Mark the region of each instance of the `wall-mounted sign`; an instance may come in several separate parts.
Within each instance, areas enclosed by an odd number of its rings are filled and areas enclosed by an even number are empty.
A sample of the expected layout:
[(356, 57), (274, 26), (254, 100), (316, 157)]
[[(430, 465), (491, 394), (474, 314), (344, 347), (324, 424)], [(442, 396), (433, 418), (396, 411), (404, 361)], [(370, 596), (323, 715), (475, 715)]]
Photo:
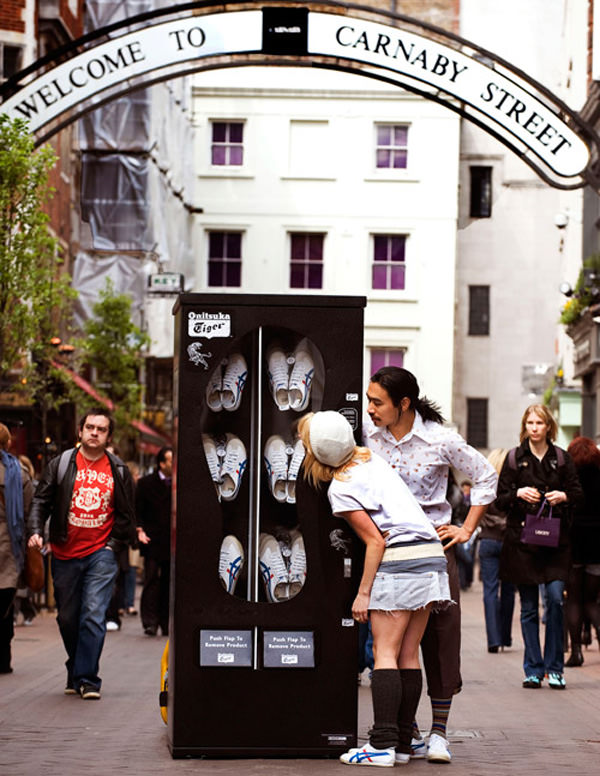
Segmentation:
[(200, 665), (208, 667), (252, 667), (252, 630), (210, 630), (200, 630)]
[(183, 291), (183, 275), (179, 273), (164, 272), (166, 273), (151, 274), (148, 279), (148, 290), (153, 293), (179, 293)]
[(143, 84), (146, 74), (152, 73), (152, 79), (173, 77), (179, 65), (186, 63), (186, 72), (194, 68), (194, 62), (211, 56), (228, 55), (269, 54), (289, 55), (291, 64), (300, 57), (315, 57), (317, 66), (328, 56), (336, 67), (352, 70), (352, 62), (360, 63), (361, 74), (385, 76), (386, 80), (418, 90), (475, 120), (519, 154), (549, 182), (567, 187), (587, 169), (591, 155), (586, 142), (573, 130), (582, 123), (579, 117), (541, 85), (492, 56), (480, 56), (474, 43), (470, 55), (467, 42), (460, 46), (448, 36), (448, 45), (440, 41), (443, 31), (432, 38), (383, 23), (352, 17), (361, 11), (348, 7), (345, 15), (320, 12), (318, 3), (306, 3), (302, 8), (270, 7), (254, 10), (216, 12), (154, 24), (148, 23), (141, 29), (102, 42), (79, 53), (25, 84), (19, 91), (1, 104), (0, 110), (13, 117), (26, 118), (33, 133), (71, 110), (76, 116), (93, 106), (90, 99), (107, 91), (110, 98)]

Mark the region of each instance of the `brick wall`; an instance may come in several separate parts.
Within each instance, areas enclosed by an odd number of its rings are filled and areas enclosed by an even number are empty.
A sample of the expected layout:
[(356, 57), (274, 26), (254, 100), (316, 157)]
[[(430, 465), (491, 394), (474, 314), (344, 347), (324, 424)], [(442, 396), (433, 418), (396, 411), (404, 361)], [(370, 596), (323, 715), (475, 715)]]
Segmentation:
[(25, 32), (25, 23), (23, 19), (23, 12), (26, 4), (25, 0), (1, 0), (0, 5), (0, 30), (4, 30), (21, 33)]
[(361, 4), (383, 10), (392, 11), (404, 15), (411, 16), (455, 33), (459, 32), (459, 16), (460, 0), (362, 0)]

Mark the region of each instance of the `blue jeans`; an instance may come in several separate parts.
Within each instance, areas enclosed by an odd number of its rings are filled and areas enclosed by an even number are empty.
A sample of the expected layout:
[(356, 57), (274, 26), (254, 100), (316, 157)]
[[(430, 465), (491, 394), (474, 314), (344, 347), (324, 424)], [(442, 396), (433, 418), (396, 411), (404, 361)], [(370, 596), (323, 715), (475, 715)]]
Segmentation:
[(68, 656), (66, 663), (68, 678), (76, 690), (82, 684), (90, 684), (99, 690), (102, 680), (98, 677), (99, 661), (106, 633), (105, 616), (111, 598), (118, 567), (115, 553), (108, 548), (103, 548), (85, 557), (63, 560), (52, 556), (52, 571), (58, 615), (57, 620), (62, 639)]
[(540, 645), (539, 624), (539, 585), (518, 585), (521, 602), (521, 623), (522, 633), (525, 649), (523, 666), (526, 677), (532, 675), (543, 678), (545, 673), (553, 672), (562, 673), (564, 666), (563, 594), (566, 583), (556, 580), (545, 584), (546, 621), (544, 649), (543, 658)]
[(515, 598), (515, 587), (512, 583), (499, 581), (499, 565), (502, 542), (494, 539), (481, 539), (479, 543), (479, 550), (480, 570), (483, 587), (483, 598), (487, 640), (488, 647), (511, 646), (512, 642), (512, 622)]

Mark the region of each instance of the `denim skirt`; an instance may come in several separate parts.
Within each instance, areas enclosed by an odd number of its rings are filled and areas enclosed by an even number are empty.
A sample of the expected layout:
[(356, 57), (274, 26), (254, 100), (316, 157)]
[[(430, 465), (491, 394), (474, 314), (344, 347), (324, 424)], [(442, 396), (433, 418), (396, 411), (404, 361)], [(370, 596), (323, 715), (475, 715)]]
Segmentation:
[(369, 603), (369, 610), (394, 611), (406, 610), (415, 611), (433, 603), (433, 609), (440, 610), (452, 603), (450, 592), (446, 558), (440, 541), (434, 540), (400, 545), (393, 545), (385, 550), (382, 560), (374, 580)]

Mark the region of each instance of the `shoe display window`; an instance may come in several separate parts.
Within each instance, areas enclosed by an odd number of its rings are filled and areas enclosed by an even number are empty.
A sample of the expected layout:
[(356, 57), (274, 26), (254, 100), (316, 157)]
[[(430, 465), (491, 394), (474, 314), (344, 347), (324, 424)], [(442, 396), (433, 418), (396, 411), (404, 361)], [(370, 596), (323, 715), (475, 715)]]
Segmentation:
[[(271, 296), (184, 294), (176, 305), (175, 407), (176, 445), (174, 464), (176, 495), (174, 507), (169, 670), (169, 744), (174, 756), (240, 754), (267, 756), (274, 753), (336, 756), (355, 742), (357, 630), (350, 614), (361, 565), (353, 561), (357, 544), (345, 523), (331, 516), (325, 490), (312, 490), (302, 478), (303, 446), (297, 435), (298, 420), (306, 413), (332, 408), (345, 414), (360, 440), (364, 298), (347, 297)], [(311, 720), (295, 728), (290, 720), (276, 719), (264, 727), (252, 709), (251, 697), (279, 704), (282, 691), (296, 714), (310, 713)], [(232, 721), (227, 702), (245, 710)], [(324, 689), (336, 683), (336, 697)], [(211, 697), (205, 709), (198, 699)], [(220, 706), (228, 724), (221, 725)]]

